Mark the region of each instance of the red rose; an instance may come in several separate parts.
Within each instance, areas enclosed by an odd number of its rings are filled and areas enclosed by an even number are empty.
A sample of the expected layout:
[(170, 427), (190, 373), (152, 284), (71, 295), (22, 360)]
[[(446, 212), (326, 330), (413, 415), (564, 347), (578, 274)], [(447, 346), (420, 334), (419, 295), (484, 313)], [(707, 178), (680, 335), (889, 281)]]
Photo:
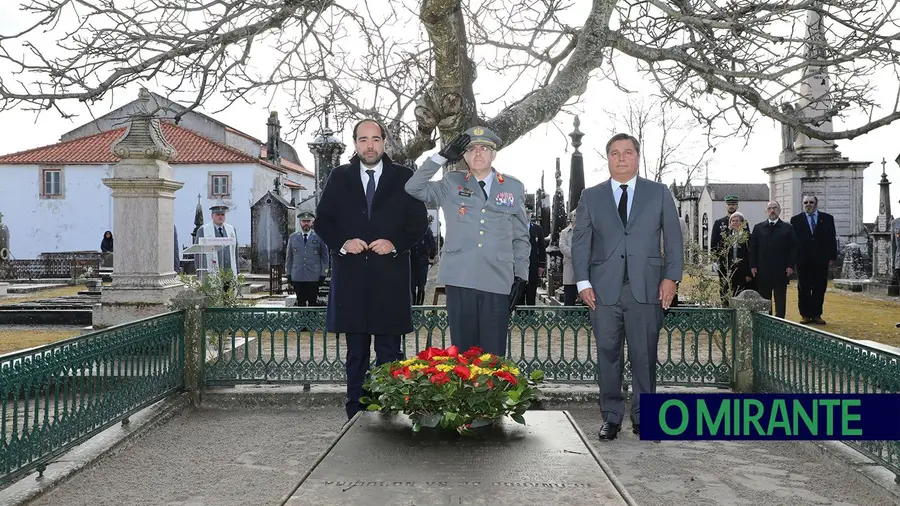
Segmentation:
[(422, 370), (422, 373), (427, 376), (438, 373), (439, 372), (437, 368), (433, 366), (432, 366)]
[(434, 347), (430, 347), (420, 352), (416, 357), (423, 360), (431, 360), (434, 356), (443, 356), (443, 351), (439, 348)]
[(454, 345), (449, 346), (446, 350), (443, 350), (446, 356), (453, 357), (457, 357), (459, 354), (458, 347)]
[(445, 372), (439, 372), (431, 376), (430, 381), (434, 384), (441, 385), (449, 382), (451, 380)]
[(470, 370), (466, 366), (458, 365), (453, 368), (453, 372), (463, 380), (467, 380), (470, 378), (471, 374)]
[(494, 374), (494, 376), (504, 380), (508, 382), (513, 385), (517, 385), (517, 378), (509, 372), (505, 371), (499, 371)]
[(489, 389), (493, 389), (494, 385), (492, 380), (488, 378), (487, 383), (486, 383)]
[(472, 360), (472, 364), (479, 366), (483, 363), (482, 362), (480, 358), (476, 357)]
[(456, 358), (457, 363), (461, 365), (468, 365), (469, 362), (464, 355), (458, 355)]
[(480, 356), (483, 352), (483, 351), (480, 347), (476, 346), (471, 346), (470, 349), (463, 353), (463, 355), (470, 359)]

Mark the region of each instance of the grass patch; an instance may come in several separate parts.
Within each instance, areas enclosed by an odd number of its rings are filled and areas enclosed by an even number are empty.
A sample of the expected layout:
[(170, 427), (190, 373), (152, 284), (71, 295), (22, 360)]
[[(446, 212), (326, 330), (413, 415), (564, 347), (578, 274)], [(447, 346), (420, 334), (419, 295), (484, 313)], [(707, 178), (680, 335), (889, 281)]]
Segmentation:
[(0, 298), (0, 305), (6, 305), (17, 304), (25, 302), (29, 302), (58, 297), (77, 295), (79, 291), (86, 290), (84, 284), (79, 285), (60, 287), (23, 294), (10, 294), (5, 297)]
[(0, 354), (4, 354), (51, 343), (76, 336), (81, 335), (81, 330), (76, 328), (68, 329), (57, 329), (50, 330), (35, 330), (31, 329), (11, 330), (0, 329)]

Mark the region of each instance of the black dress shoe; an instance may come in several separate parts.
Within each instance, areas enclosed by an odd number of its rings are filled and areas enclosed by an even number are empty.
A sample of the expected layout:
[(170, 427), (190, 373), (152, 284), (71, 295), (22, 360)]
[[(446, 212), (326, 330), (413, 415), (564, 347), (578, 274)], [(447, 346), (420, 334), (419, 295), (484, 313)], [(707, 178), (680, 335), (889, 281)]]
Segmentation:
[(633, 422), (632, 427), (632, 431), (634, 434), (639, 436), (640, 434), (640, 424), (634, 424)]
[(607, 422), (602, 425), (602, 426), (598, 434), (599, 440), (608, 440), (610, 441), (616, 439), (617, 435), (621, 429), (621, 425), (613, 423)]

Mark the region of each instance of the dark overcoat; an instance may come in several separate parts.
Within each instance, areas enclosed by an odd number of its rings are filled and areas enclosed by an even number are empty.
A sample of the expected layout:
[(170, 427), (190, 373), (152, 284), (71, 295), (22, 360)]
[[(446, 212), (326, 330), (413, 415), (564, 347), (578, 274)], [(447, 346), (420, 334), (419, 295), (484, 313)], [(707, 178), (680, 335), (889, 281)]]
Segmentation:
[[(376, 335), (394, 335), (412, 332), (412, 305), (410, 289), (410, 249), (424, 235), (428, 225), (425, 205), (408, 194), (403, 187), (413, 173), (411, 169), (393, 163), (387, 155), (383, 156), (383, 168), (373, 200), (372, 215), (368, 214), (367, 203), (361, 177), (360, 160), (355, 154), (348, 163), (332, 170), (322, 192), (316, 212), (315, 231), (328, 247), (332, 257), (331, 281), (327, 312), (327, 331), (338, 333), (360, 333)], [(382, 255), (369, 251), (358, 254), (344, 254), (340, 252), (346, 241), (355, 237), (369, 244), (377, 239), (387, 239), (393, 243), (397, 253)]]
[(759, 286), (778, 287), (787, 285), (789, 281), (786, 271), (787, 267), (794, 268), (797, 262), (798, 240), (793, 227), (787, 222), (780, 220), (773, 226), (766, 220), (755, 225), (751, 234), (749, 244), (749, 267), (758, 269), (756, 280)]

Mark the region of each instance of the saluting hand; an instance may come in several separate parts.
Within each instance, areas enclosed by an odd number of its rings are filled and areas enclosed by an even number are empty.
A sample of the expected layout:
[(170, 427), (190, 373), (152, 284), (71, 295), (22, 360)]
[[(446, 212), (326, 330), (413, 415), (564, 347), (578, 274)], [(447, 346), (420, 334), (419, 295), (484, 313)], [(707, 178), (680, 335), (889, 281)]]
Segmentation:
[(358, 254), (364, 251), (369, 248), (369, 245), (360, 239), (357, 238), (348, 240), (344, 243), (343, 248), (347, 253), (352, 254)]
[(369, 249), (380, 255), (385, 255), (390, 253), (394, 251), (394, 246), (390, 240), (384, 239), (378, 239), (369, 244)]
[(455, 138), (440, 151), (439, 155), (447, 159), (447, 163), (452, 163), (460, 160), (470, 141), (470, 137), (464, 133), (459, 135)]

